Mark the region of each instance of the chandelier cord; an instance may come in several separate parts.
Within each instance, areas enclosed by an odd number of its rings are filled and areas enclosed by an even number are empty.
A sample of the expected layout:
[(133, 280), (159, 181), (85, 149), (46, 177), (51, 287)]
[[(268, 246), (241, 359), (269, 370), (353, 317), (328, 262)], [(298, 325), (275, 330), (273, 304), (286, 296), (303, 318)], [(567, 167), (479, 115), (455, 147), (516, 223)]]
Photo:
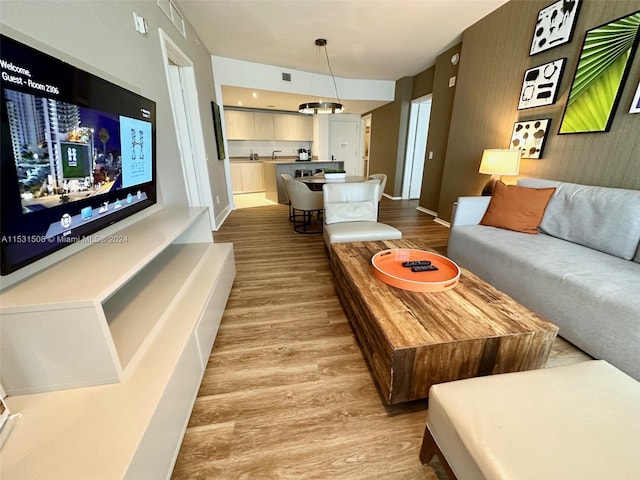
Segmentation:
[(324, 49), (328, 67), (333, 81), (334, 87), (336, 93), (336, 97), (338, 101), (338, 103), (341, 103), (338, 93), (336, 81), (331, 67), (326, 44), (325, 42)]

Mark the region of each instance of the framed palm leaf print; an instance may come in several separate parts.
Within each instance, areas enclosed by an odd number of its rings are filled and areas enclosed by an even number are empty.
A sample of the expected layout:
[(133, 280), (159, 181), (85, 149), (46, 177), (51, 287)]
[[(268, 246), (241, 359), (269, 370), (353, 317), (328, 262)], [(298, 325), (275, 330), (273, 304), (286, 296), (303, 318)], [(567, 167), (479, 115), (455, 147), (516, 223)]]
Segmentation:
[(572, 86), (558, 134), (598, 132), (605, 132), (610, 130), (615, 110), (620, 97), (625, 80), (638, 44), (640, 23), (640, 11), (631, 14), (587, 31)]

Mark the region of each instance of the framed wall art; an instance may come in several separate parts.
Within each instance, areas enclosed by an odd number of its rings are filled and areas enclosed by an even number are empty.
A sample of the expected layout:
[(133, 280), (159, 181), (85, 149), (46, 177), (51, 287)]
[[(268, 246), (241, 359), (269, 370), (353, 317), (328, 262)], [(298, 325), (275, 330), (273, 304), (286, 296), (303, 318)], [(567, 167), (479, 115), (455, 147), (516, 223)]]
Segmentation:
[(512, 134), (509, 148), (514, 149), (519, 149), (521, 152), (521, 158), (540, 159), (542, 155), (551, 120), (550, 117), (546, 119), (541, 119), (515, 122)]
[(214, 126), (216, 141), (217, 151), (219, 160), (224, 160), (226, 155), (225, 153), (223, 137), (222, 130), (222, 126), (219, 106), (215, 102), (211, 101), (214, 124)]
[(635, 94), (630, 107), (629, 113), (640, 113), (640, 83), (639, 83)]
[(576, 21), (581, 4), (581, 0), (559, 0), (554, 3), (540, 10), (538, 15), (534, 33), (530, 50), (530, 56), (555, 47), (571, 41), (575, 27)]
[(587, 31), (564, 113), (558, 133), (562, 134), (573, 133), (603, 132), (609, 131), (620, 95), (637, 47), (639, 39), (638, 31), (640, 27), (640, 11), (631, 14)]
[(526, 69), (519, 101), (518, 110), (520, 110), (554, 104), (556, 102), (558, 94), (558, 89), (564, 69), (566, 58), (562, 58), (527, 70)]

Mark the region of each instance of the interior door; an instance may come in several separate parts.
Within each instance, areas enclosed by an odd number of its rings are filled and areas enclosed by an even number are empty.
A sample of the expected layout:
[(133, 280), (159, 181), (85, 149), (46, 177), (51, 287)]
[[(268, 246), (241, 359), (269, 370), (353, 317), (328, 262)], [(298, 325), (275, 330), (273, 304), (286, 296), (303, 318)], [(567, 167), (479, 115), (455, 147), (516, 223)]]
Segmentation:
[(356, 175), (360, 176), (364, 174), (363, 169), (363, 163), (359, 153), (359, 144), (360, 140), (359, 131), (359, 120), (332, 120), (330, 123), (330, 157), (337, 161), (343, 161), (345, 169), (348, 175)]

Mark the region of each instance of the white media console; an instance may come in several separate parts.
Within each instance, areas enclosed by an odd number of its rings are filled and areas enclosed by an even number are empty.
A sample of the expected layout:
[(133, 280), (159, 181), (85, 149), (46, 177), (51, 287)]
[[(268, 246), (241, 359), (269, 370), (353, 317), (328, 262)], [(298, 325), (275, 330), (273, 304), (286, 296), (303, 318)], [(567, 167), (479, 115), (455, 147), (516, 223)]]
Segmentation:
[(169, 479), (236, 272), (232, 243), (214, 243), (206, 208), (164, 207), (83, 250), (9, 288), (0, 294), (0, 381), (9, 395), (6, 402), (14, 416), (13, 430), (0, 452), (0, 475), (2, 479), (34, 478)]

